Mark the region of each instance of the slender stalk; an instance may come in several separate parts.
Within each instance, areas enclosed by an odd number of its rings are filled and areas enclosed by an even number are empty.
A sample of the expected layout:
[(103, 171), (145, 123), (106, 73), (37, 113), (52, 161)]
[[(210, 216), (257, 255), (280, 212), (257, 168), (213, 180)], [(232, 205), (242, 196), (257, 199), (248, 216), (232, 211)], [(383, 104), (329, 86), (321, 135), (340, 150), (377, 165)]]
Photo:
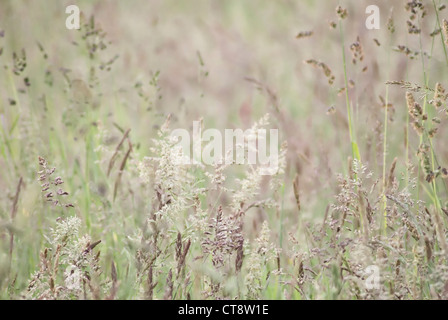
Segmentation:
[(437, 26), (440, 30), (440, 38), (442, 43), (442, 47), (444, 51), (445, 59), (448, 67), (448, 55), (445, 43), (445, 41), (442, 28), (440, 22), (438, 11), (435, 1), (436, 0), (432, 0), (436, 16)]
[[(386, 192), (386, 174), (387, 152), (387, 145), (388, 115), (389, 93), (389, 86), (386, 86), (385, 106), (384, 123), (383, 149), (383, 179), (382, 183), (383, 187), (382, 191), (383, 197), (383, 215), (384, 227), (383, 231), (386, 232), (387, 228), (387, 213), (386, 209), (387, 205), (387, 199), (385, 194)], [(386, 69), (390, 70), (389, 65), (390, 67), (390, 50), (388, 50), (388, 57), (387, 61), (388, 68)], [(390, 38), (391, 43), (392, 38)], [(389, 44), (390, 49), (390, 43)]]
[(345, 49), (344, 34), (342, 28), (342, 22), (340, 19), (339, 24), (340, 34), (341, 36), (342, 50), (343, 65), (344, 73), (345, 91), (346, 99), (347, 114), (349, 127), (349, 132), (352, 151), (352, 155), (353, 159), (361, 160), (360, 157), (358, 148), (356, 142), (355, 137), (352, 120), (351, 109), (348, 92), (348, 81), (346, 63)]

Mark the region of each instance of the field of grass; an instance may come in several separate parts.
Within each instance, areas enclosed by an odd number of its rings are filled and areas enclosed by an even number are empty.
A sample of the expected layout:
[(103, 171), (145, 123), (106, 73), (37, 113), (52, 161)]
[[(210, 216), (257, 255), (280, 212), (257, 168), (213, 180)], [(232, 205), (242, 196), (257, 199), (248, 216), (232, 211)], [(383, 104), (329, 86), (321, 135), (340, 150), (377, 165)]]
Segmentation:
[[(291, 1), (189, 1), (169, 0), (45, 1), (4, 0), (0, 6), (0, 299), (448, 299), (448, 44), (448, 9), (441, 0), (407, 1)], [(262, 175), (258, 164), (180, 164), (170, 132), (178, 128), (192, 132), (195, 120), (205, 129), (278, 129), (280, 169), (274, 175)], [(75, 3), (81, 11), (80, 30), (68, 30), (66, 7)], [(366, 27), (368, 5), (378, 5), (380, 28), (371, 30)]]

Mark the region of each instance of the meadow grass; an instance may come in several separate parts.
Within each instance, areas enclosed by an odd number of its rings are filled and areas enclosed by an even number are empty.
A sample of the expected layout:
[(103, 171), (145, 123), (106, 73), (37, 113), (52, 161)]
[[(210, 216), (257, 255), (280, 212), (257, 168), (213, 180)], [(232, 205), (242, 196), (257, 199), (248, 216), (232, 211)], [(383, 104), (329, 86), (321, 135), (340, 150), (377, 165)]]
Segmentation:
[[(248, 1), (198, 2), (195, 7), (174, 1), (136, 1), (130, 6), (121, 1), (78, 1), (82, 13), (81, 30), (65, 29), (65, 2), (49, 1), (43, 9), (38, 2), (5, 1), (0, 4), (0, 169), (0, 299), (448, 299), (447, 234), (448, 213), (447, 82), (448, 19), (444, 1), (429, 0), (380, 5), (381, 29), (368, 31), (365, 26), (367, 1), (297, 2), (264, 2), (263, 6)], [(202, 128), (280, 129), (280, 166), (276, 175), (264, 176), (257, 165), (219, 164), (212, 166), (198, 164), (178, 165), (179, 156), (169, 133), (178, 127), (191, 131), (193, 121), (200, 121)]]

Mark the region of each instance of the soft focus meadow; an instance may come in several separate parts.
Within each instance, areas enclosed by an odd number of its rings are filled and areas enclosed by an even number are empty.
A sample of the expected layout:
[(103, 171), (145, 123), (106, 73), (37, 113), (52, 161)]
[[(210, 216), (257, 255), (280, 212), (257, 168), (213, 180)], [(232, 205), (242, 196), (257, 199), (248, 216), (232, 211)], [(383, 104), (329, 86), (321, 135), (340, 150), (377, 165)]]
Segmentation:
[[(153, 0), (113, 1), (0, 1), (0, 299), (448, 299), (448, 108), (448, 9), (445, 1), (354, 1), (203, 1)], [(279, 129), (280, 168), (275, 175), (261, 175), (259, 165), (179, 165), (170, 131), (179, 128), (191, 131), (195, 120), (205, 129)], [(75, 3), (81, 10), (81, 30), (67, 30), (65, 8)], [(369, 4), (380, 8), (380, 29), (368, 30), (365, 23)]]

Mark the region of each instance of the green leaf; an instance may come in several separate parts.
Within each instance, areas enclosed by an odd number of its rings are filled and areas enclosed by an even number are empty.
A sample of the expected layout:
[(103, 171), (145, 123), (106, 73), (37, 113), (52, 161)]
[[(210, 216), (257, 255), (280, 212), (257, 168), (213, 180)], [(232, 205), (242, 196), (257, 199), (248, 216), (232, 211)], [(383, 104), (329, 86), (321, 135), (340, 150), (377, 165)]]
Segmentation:
[(357, 143), (356, 142), (352, 142), (352, 150), (354, 158), (355, 158), (359, 161), (361, 161), (361, 158)]

